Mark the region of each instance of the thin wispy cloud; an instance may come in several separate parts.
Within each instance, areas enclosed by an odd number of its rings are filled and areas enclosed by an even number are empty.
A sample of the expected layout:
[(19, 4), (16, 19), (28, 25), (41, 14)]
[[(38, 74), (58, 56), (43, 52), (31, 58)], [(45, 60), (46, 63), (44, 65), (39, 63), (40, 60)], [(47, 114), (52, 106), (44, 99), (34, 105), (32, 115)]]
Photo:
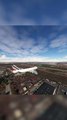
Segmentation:
[(55, 39), (51, 41), (50, 47), (54, 48), (61, 47), (62, 47), (62, 48), (67, 46), (67, 36), (61, 35)]
[[(66, 32), (65, 32), (67, 28), (66, 27), (61, 30), (59, 25), (56, 29), (54, 26), (36, 26), (38, 27), (32, 26), (34, 27), (30, 26), (25, 26), (27, 27), (23, 26), (0, 26), (0, 62), (3, 61), (54, 61), (52, 60), (56, 61), (59, 60), (57, 61), (65, 60), (65, 61), (67, 60), (63, 57), (67, 55), (67, 37)], [(63, 31), (63, 36), (62, 34)]]
[(29, 56), (29, 54), (32, 55), (35, 53), (35, 54), (39, 54), (38, 53), (43, 51), (41, 50), (45, 50), (46, 52), (47, 48), (43, 48), (47, 46), (46, 45), (45, 43), (46, 43), (45, 39), (42, 38), (39, 40), (38, 41), (34, 40), (34, 38), (27, 36), (23, 34), (21, 34), (21, 39), (18, 38), (17, 34), (18, 34), (13, 27), (8, 27), (2, 26), (4, 27), (0, 27), (0, 50), (9, 54), (14, 54), (12, 55), (17, 54), (18, 57), (19, 53), (22, 57), (22, 55), (25, 56)]
[(67, 59), (67, 56), (64, 56), (65, 59)]

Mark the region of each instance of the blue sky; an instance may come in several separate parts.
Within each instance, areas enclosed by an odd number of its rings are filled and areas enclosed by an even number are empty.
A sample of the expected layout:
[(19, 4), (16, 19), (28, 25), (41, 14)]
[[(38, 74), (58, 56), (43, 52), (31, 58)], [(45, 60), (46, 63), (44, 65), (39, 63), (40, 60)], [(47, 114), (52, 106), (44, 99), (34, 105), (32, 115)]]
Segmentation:
[(25, 61), (31, 61), (46, 62), (44, 61), (48, 62), (61, 61), (59, 62), (63, 61), (67, 61), (67, 26), (35, 26), (37, 25), (33, 26), (12, 26), (6, 25), (8, 26), (0, 26), (0, 62), (13, 61), (18, 61), (16, 62)]
[(19, 25), (67, 25), (67, 0), (0, 0), (0, 25), (4, 24), (7, 25), (16, 25), (14, 24)]

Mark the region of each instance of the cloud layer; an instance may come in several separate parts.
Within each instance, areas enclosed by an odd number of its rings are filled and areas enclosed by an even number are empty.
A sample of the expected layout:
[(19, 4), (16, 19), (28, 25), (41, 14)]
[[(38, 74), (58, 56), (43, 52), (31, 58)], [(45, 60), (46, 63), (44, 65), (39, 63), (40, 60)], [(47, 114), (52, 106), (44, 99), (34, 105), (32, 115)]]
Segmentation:
[(15, 57), (18, 56), (16, 57), (21, 57), (32, 56), (30, 57), (38, 55), (39, 53), (44, 52), (41, 50), (45, 50), (43, 51), (46, 52), (48, 50), (46, 46), (46, 42), (44, 38), (40, 38), (40, 41), (38, 38), (38, 41), (35, 41), (34, 38), (30, 37), (24, 34), (28, 34), (26, 33), (22, 33), (21, 38), (20, 40), (17, 35), (18, 35), (17, 31), (12, 27), (6, 26), (8, 27), (4, 26), (0, 26), (0, 48), (1, 52), (6, 54), (11, 57), (11, 55)]
[[(2, 61), (6, 62), (4, 61), (43, 61), (41, 62), (46, 61), (58, 61), (56, 60), (60, 61), (63, 60), (61, 61), (66, 61), (67, 59), (67, 57), (64, 56), (67, 56), (67, 37), (66, 33), (57, 35), (59, 34), (57, 33), (61, 32), (60, 33), (65, 30), (63, 26), (63, 28), (59, 26), (57, 30), (54, 26), (52, 29), (49, 25), (49, 27), (29, 27), (31, 26), (26, 27), (26, 30), (25, 27), (21, 26), (22, 27), (16, 26), (0, 26), (0, 62)], [(48, 31), (44, 31), (47, 29), (48, 29)], [(56, 56), (55, 54), (56, 51)], [(50, 32), (49, 30), (50, 28)]]

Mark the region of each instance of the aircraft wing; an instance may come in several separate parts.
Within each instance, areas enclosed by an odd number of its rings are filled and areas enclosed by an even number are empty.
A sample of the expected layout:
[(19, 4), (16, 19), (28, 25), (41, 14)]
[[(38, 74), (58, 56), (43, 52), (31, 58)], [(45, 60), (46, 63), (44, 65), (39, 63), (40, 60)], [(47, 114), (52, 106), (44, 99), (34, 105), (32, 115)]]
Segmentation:
[(35, 70), (34, 70), (32, 71), (31, 72), (37, 75), (39, 73)]

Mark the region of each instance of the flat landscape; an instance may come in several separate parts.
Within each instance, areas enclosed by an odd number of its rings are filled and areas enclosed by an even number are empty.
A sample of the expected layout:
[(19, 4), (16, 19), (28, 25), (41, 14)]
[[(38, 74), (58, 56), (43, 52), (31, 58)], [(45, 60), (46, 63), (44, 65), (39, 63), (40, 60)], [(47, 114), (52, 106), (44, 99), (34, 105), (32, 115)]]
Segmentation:
[[(32, 91), (35, 93), (36, 93), (35, 90), (37, 86), (38, 88), (38, 85), (44, 83), (42, 82), (48, 81), (49, 84), (49, 81), (56, 82), (58, 84), (62, 85), (67, 86), (67, 63), (36, 63), (32, 62), (34, 63), (9, 63), (5, 64), (1, 63), (0, 66), (0, 94), (5, 94), (5, 90), (7, 95), (8, 94), (10, 93), (7, 91), (11, 91), (11, 94), (23, 94), (21, 95), (28, 94), (33, 94)], [(27, 72), (22, 74), (14, 74), (9, 71), (9, 67), (10, 69), (13, 64), (21, 68), (28, 68), (36, 66), (39, 68), (37, 70), (38, 74), (36, 75), (32, 73)], [(47, 90), (44, 92), (45, 93)], [(48, 92), (49, 94), (49, 91)]]

